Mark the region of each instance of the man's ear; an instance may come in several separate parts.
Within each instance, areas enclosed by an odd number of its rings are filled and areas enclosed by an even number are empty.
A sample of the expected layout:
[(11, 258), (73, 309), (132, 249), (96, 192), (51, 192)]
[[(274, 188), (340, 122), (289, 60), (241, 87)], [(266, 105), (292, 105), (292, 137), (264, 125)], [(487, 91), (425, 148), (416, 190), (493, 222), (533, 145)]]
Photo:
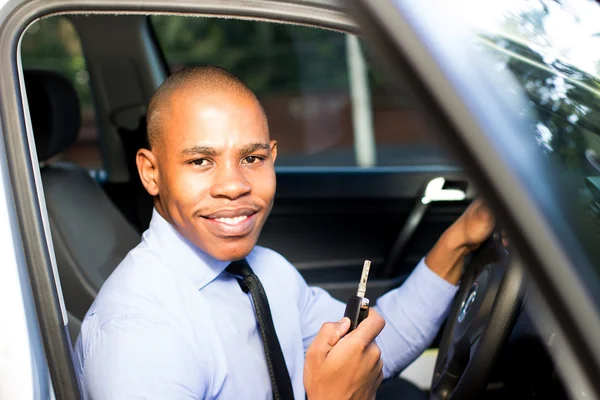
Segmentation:
[(152, 151), (142, 148), (136, 153), (136, 162), (141, 181), (148, 193), (153, 197), (158, 195), (158, 159)]
[(277, 141), (275, 140), (271, 140), (270, 143), (270, 149), (271, 155), (273, 162), (274, 163), (277, 157)]

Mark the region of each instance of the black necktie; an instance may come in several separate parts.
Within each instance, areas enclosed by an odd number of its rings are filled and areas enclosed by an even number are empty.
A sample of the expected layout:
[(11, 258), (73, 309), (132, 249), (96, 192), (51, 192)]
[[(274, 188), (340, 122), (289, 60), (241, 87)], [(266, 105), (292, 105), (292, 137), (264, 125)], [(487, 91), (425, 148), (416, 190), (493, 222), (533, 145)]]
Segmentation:
[(238, 282), (242, 290), (246, 293), (250, 293), (253, 303), (263, 345), (272, 385), (273, 397), (276, 400), (293, 400), (293, 392), (290, 378), (283, 354), (278, 340), (266, 294), (262, 285), (258, 277), (254, 273), (246, 260), (233, 261), (227, 268), (228, 273), (241, 277)]

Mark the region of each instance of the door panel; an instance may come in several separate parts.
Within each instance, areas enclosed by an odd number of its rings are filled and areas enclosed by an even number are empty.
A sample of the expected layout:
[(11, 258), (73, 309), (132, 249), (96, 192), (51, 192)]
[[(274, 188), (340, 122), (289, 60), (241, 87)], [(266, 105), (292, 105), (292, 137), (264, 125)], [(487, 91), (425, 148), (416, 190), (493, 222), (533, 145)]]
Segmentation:
[[(366, 258), (372, 261), (368, 290), (368, 296), (372, 300), (401, 283), (435, 242), (441, 233), (461, 214), (472, 197), (474, 190), (457, 169), (452, 167), (400, 167), (365, 169), (352, 168), (342, 169), (277, 169), (278, 186), (274, 208), (264, 227), (259, 244), (277, 251), (295, 265), (309, 284), (321, 286), (343, 301), (355, 293), (363, 262)], [(400, 259), (391, 269), (384, 272), (384, 267), (389, 260), (393, 245), (416, 204), (421, 201), (424, 189), (428, 182), (437, 177), (444, 177), (449, 185), (465, 181), (467, 199), (463, 201), (444, 201), (430, 203), (420, 222), (409, 239)]]

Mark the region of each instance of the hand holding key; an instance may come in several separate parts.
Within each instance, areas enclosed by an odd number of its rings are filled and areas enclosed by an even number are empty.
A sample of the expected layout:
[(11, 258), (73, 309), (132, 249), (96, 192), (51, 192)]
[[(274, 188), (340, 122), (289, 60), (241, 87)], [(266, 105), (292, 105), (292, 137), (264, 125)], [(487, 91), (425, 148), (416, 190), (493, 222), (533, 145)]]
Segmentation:
[(357, 295), (350, 298), (347, 304), (344, 318), (336, 323), (328, 323), (324, 324), (306, 353), (306, 359), (304, 371), (304, 384), (309, 400), (315, 400), (336, 398), (351, 399), (374, 399), (383, 378), (383, 364), (380, 358), (380, 348), (373, 342), (385, 325), (383, 318), (374, 310), (369, 311), (369, 301), (365, 297), (367, 280), (370, 267), (370, 261), (365, 261)]
[(324, 324), (307, 351), (304, 369), (304, 385), (309, 400), (334, 399), (374, 399), (383, 378), (383, 364), (380, 358), (380, 348), (373, 342), (385, 325), (383, 318), (374, 310), (370, 310), (369, 315), (353, 332), (347, 333), (351, 323), (347, 317), (337, 322)]

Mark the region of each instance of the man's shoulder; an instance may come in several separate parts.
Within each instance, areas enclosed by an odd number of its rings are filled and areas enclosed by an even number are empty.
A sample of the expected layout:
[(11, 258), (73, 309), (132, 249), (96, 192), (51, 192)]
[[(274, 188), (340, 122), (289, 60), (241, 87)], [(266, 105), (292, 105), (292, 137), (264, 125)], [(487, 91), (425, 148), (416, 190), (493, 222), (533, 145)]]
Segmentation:
[(177, 282), (172, 272), (165, 264), (161, 256), (141, 243), (126, 256), (109, 277), (103, 285), (86, 316), (94, 314), (102, 325), (116, 319), (121, 319), (129, 315), (143, 313), (149, 315), (159, 312), (163, 307), (165, 302), (169, 301), (176, 290)]
[(142, 321), (157, 326), (172, 323), (171, 311), (179, 308), (179, 294), (178, 282), (171, 269), (167, 267), (161, 256), (142, 244), (131, 251), (112, 273), (102, 287), (84, 318), (79, 340), (83, 342), (83, 347), (88, 348), (95, 338), (104, 331), (118, 329), (122, 325), (131, 324), (136, 321)]

